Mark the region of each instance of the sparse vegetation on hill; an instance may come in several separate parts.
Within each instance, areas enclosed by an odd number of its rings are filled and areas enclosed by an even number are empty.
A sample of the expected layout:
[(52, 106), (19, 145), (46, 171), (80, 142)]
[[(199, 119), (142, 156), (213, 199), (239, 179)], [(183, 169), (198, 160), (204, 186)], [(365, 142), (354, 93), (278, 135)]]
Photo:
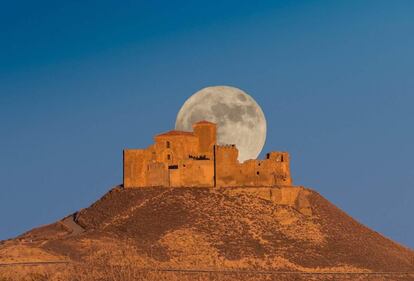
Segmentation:
[[(46, 269), (60, 267), (60, 273), (64, 272), (74, 280), (126, 280), (253, 280), (333, 280), (410, 280), (403, 272), (414, 272), (414, 254), (412, 250), (403, 247), (358, 223), (314, 191), (307, 190), (307, 198), (312, 212), (307, 216), (291, 205), (282, 205), (249, 193), (227, 192), (205, 188), (149, 188), (125, 190), (117, 186), (88, 208), (82, 210), (72, 217), (80, 227), (75, 233), (66, 219), (28, 232), (13, 240), (5, 241), (0, 247), (0, 263), (36, 260), (56, 260), (70, 262), (66, 265), (42, 266)], [(268, 271), (321, 273), (338, 272), (343, 274), (335, 275), (263, 274)], [(351, 275), (357, 272), (401, 272), (389, 279), (379, 275)], [(194, 270), (202, 272), (164, 271), (165, 269)], [(35, 266), (24, 271), (33, 273)], [(3, 267), (0, 272), (8, 271)]]

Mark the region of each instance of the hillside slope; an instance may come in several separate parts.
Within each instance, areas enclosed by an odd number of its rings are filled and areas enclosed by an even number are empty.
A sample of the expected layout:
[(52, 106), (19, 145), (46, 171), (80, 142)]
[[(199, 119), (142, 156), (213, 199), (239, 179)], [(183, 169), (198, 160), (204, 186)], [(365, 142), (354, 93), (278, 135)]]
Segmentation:
[[(299, 194), (289, 203), (267, 199), (256, 192), (245, 192), (196, 188), (147, 188), (126, 190), (117, 186), (91, 206), (58, 222), (32, 230), (12, 240), (2, 242), (0, 246), (0, 262), (9, 262), (37, 260), (92, 261), (105, 257), (110, 262), (119, 262), (124, 259), (132, 260), (143, 267), (171, 268), (277, 270), (283, 271), (352, 272), (414, 272), (414, 252), (388, 239), (357, 222), (317, 193), (309, 189), (301, 188)], [(298, 199), (307, 204), (311, 212), (302, 212)], [(276, 188), (269, 192), (283, 191)]]

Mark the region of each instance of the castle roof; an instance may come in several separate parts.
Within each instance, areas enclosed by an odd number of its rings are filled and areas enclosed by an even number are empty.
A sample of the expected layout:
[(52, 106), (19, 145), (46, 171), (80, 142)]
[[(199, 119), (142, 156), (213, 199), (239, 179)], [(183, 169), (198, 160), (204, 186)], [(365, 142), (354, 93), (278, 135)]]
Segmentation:
[(203, 124), (211, 124), (215, 125), (217, 124), (206, 120), (202, 120), (200, 121), (195, 123), (192, 125)]
[(155, 137), (166, 136), (192, 136), (196, 137), (195, 136), (193, 132), (181, 131), (176, 130), (172, 130), (170, 131), (156, 135)]

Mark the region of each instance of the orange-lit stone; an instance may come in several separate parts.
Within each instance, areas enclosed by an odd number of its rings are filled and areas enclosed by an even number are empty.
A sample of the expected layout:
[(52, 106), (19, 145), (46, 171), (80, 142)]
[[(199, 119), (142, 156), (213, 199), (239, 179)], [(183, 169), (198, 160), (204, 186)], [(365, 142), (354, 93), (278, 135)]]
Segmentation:
[(175, 130), (154, 136), (154, 144), (145, 149), (124, 149), (124, 188), (131, 188), (152, 186), (175, 187), (218, 187), (241, 186), (292, 186), (289, 165), (289, 154), (285, 152), (269, 152), (264, 160), (249, 160), (242, 163), (238, 162), (238, 148), (234, 145), (216, 145), (216, 124), (206, 121), (201, 121), (193, 125), (193, 132), (175, 131)]

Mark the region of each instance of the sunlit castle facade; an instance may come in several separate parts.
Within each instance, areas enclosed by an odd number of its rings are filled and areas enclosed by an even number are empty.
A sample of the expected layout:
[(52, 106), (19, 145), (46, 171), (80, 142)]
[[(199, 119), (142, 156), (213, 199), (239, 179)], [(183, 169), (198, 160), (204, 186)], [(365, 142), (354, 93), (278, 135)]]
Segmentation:
[(248, 160), (242, 163), (238, 162), (238, 148), (234, 145), (217, 145), (216, 140), (217, 125), (207, 121), (201, 121), (193, 124), (193, 132), (179, 131), (174, 130), (154, 136), (154, 143), (146, 149), (124, 149), (123, 160), (123, 183), (125, 188), (151, 187), (155, 186), (166, 187), (215, 187), (246, 186), (292, 186), (289, 164), (289, 154), (285, 152), (269, 152), (264, 160)]

